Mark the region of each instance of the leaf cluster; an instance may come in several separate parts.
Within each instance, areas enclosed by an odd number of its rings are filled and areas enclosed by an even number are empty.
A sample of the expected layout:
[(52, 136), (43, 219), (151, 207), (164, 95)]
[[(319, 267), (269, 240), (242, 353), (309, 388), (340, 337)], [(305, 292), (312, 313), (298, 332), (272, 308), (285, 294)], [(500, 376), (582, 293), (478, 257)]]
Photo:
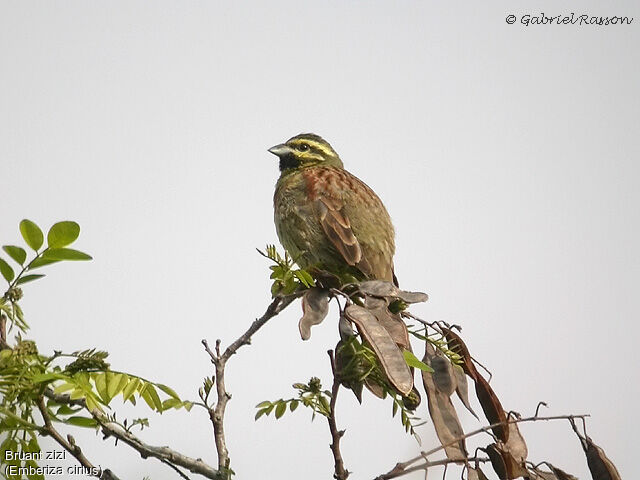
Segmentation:
[(287, 252), (282, 257), (279, 253), (274, 245), (267, 245), (264, 252), (258, 249), (257, 250), (259, 254), (275, 263), (269, 267), (272, 272), (270, 277), (273, 281), (271, 288), (272, 297), (279, 295), (287, 295), (299, 290), (306, 289), (315, 286), (315, 282), (310, 273), (303, 269), (295, 268), (295, 260), (291, 258)]
[(388, 393), (392, 399), (392, 417), (395, 417), (399, 410), (401, 423), (405, 430), (405, 432), (414, 436), (418, 443), (421, 443), (420, 438), (415, 429), (422, 419), (414, 415), (413, 411), (407, 408), (404, 398), (395, 392), (386, 390), (386, 393)]
[(268, 416), (273, 411), (276, 419), (280, 418), (287, 412), (287, 406), (290, 412), (295, 411), (300, 404), (312, 410), (312, 421), (318, 413), (319, 414), (328, 417), (331, 413), (330, 403), (331, 397), (331, 392), (327, 390), (322, 390), (322, 386), (320, 380), (313, 376), (307, 384), (301, 383), (296, 383), (292, 385), (298, 392), (297, 398), (281, 399), (274, 401), (264, 401), (255, 406), (258, 410), (255, 416), (255, 421), (264, 415)]
[(202, 400), (202, 405), (208, 409), (214, 408), (212, 404), (209, 400), (210, 394), (215, 383), (215, 374), (210, 377), (205, 377), (203, 381), (203, 386), (198, 389), (199, 398)]
[(409, 334), (422, 341), (429, 343), (442, 353), (455, 365), (460, 365), (463, 363), (463, 359), (459, 353), (449, 348), (447, 340), (442, 332), (436, 330), (431, 334), (427, 334), (427, 326), (408, 330)]
[[(33, 413), (36, 405), (47, 391), (53, 393), (44, 405), (52, 422), (87, 428), (98, 428), (95, 412), (103, 413), (109, 411), (112, 401), (117, 397), (134, 405), (141, 398), (151, 410), (160, 413), (170, 409), (191, 409), (191, 402), (183, 401), (174, 390), (163, 384), (152, 382), (131, 374), (106, 370), (96, 371), (97, 366), (109, 367), (104, 361), (107, 353), (93, 350), (66, 354), (57, 353), (50, 357), (39, 355), (33, 342), (22, 340), (14, 348), (0, 351), (0, 394), (2, 398), (0, 405), (0, 431), (8, 437), (2, 444), (0, 450), (27, 451), (38, 448), (37, 433), (42, 433), (42, 429)], [(136, 425), (148, 426), (148, 420), (143, 418), (120, 424), (127, 430)], [(70, 357), (75, 360), (65, 366), (50, 366), (55, 359)], [(115, 412), (110, 416), (115, 422)]]
[[(150, 424), (145, 417), (119, 423), (112, 408), (113, 400), (117, 398), (135, 405), (140, 399), (154, 412), (161, 413), (170, 409), (191, 409), (192, 403), (181, 399), (175, 391), (166, 385), (150, 381), (130, 373), (112, 371), (107, 361), (108, 353), (94, 348), (66, 353), (56, 351), (51, 355), (44, 355), (39, 352), (35, 342), (21, 337), (28, 327), (19, 303), (23, 295), (21, 285), (42, 278), (44, 274), (31, 274), (32, 270), (65, 260), (91, 260), (90, 255), (67, 247), (78, 238), (80, 228), (77, 223), (69, 221), (58, 222), (49, 229), (45, 240), (42, 230), (31, 220), (23, 220), (20, 224), (20, 232), (26, 244), (35, 254), (29, 261), (26, 249), (15, 245), (6, 245), (1, 248), (19, 267), (15, 270), (8, 262), (0, 257), (0, 272), (9, 285), (0, 301), (0, 322), (3, 326), (0, 330), (0, 410), (0, 464), (38, 468), (36, 459), (14, 459), (6, 452), (39, 452), (38, 437), (48, 433), (41, 422), (41, 411), (53, 424), (59, 423), (77, 427), (98, 428), (101, 418), (119, 424), (127, 431), (136, 426), (142, 428)], [(4, 325), (7, 319), (19, 329), (14, 342), (8, 344)], [(7, 478), (5, 467), (0, 469), (0, 478)], [(33, 478), (43, 478), (36, 474)]]
[(75, 221), (63, 221), (56, 223), (47, 231), (47, 245), (43, 249), (44, 239), (44, 234), (38, 225), (31, 220), (25, 219), (20, 222), (19, 229), (23, 239), (35, 254), (33, 258), (27, 262), (28, 255), (24, 248), (14, 245), (4, 245), (2, 249), (10, 259), (18, 265), (15, 270), (4, 258), (0, 257), (0, 273), (8, 284), (8, 288), (0, 299), (0, 313), (4, 312), (10, 320), (12, 326), (16, 325), (20, 330), (25, 331), (29, 328), (25, 321), (23, 312), (18, 302), (22, 297), (22, 291), (18, 286), (40, 279), (46, 275), (29, 272), (41, 267), (62, 261), (75, 261), (92, 260), (91, 256), (78, 250), (67, 248), (79, 237), (80, 227)]

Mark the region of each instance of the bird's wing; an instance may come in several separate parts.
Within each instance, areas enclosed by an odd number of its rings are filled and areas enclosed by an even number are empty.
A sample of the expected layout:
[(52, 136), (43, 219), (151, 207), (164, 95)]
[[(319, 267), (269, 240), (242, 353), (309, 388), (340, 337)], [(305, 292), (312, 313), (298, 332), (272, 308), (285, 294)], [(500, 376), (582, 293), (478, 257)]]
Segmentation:
[(365, 184), (347, 171), (331, 167), (308, 168), (305, 174), (306, 189), (315, 209), (318, 222), (331, 244), (342, 257), (347, 265), (354, 266), (368, 278), (376, 278), (392, 281), (393, 229), (389, 216), (377, 195)]
[(360, 245), (352, 230), (350, 220), (344, 213), (342, 202), (330, 197), (323, 196), (317, 200), (317, 205), (320, 223), (325, 233), (332, 243), (340, 253), (348, 264), (354, 266), (360, 262), (362, 258), (362, 250)]
[(369, 277), (372, 273), (372, 269), (366, 257), (364, 257), (362, 248), (352, 229), (350, 221), (344, 210), (344, 203), (340, 200), (327, 196), (321, 196), (317, 201), (317, 206), (320, 224), (328, 238), (349, 265), (355, 266), (363, 273)]

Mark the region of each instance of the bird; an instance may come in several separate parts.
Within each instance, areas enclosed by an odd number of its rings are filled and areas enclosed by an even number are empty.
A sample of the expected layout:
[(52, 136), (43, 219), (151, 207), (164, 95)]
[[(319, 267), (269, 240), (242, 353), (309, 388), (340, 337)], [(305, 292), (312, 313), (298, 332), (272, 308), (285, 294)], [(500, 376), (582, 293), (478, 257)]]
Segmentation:
[(394, 229), (388, 212), (377, 194), (361, 180), (346, 170), (340, 157), (328, 142), (318, 135), (311, 133), (302, 133), (267, 150), (279, 158), (280, 177), (277, 181), (274, 196), (274, 219), (278, 238), (285, 249), (301, 268), (317, 274), (326, 272), (341, 279), (354, 279), (358, 281), (377, 279), (397, 283), (394, 271), (393, 258), (395, 252)]
[[(302, 133), (267, 150), (279, 158), (280, 176), (277, 181), (274, 196), (274, 219), (277, 235), (284, 248), (299, 266), (313, 274), (323, 282), (336, 279), (341, 283), (352, 283), (349, 281), (382, 280), (399, 285), (394, 271), (393, 257), (395, 253), (395, 231), (389, 214), (380, 198), (368, 185), (345, 169), (342, 160), (330, 144), (320, 136), (312, 133)], [(372, 366), (356, 362), (355, 373), (343, 366), (354, 364), (350, 360), (355, 353), (353, 340), (343, 336), (341, 330), (341, 339), (336, 348), (336, 357), (341, 383), (353, 391), (360, 402), (363, 383), (377, 396), (384, 397), (385, 389), (393, 389), (388, 381), (382, 380), (385, 374)], [(370, 298), (364, 304), (388, 333), (399, 348), (411, 350), (407, 327), (399, 315), (389, 311), (389, 300), (377, 300)], [(409, 393), (401, 395), (408, 409), (415, 409), (420, 402), (420, 396), (414, 386)], [(368, 375), (373, 372), (380, 375)]]

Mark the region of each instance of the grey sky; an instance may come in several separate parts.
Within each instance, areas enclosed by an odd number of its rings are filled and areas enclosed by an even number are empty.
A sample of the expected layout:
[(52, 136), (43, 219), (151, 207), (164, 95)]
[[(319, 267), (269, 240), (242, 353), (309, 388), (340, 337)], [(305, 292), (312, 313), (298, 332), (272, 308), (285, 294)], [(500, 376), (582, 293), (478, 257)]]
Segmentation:
[[(548, 414), (590, 413), (589, 433), (618, 466), (624, 479), (633, 477), (639, 422), (633, 410), (640, 392), (637, 369), (639, 248), (639, 158), (640, 12), (636, 2), (457, 2), (296, 2), (0, 2), (0, 159), (3, 214), (0, 235), (2, 244), (19, 242), (18, 223), (25, 216), (45, 226), (62, 219), (76, 219), (83, 229), (77, 247), (94, 255), (94, 262), (50, 267), (47, 278), (25, 287), (24, 307), (41, 351), (107, 348), (113, 366), (174, 386), (182, 396), (193, 399), (203, 376), (212, 373), (199, 339), (233, 341), (269, 303), (268, 264), (254, 249), (277, 241), (272, 220), (272, 190), (278, 174), (276, 160), (266, 149), (300, 132), (313, 131), (331, 142), (349, 170), (379, 192), (397, 229), (396, 269), (403, 287), (430, 293), (429, 302), (412, 310), (427, 319), (460, 324), (471, 351), (494, 372), (492, 384), (507, 408), (531, 415), (539, 399), (549, 403)], [(301, 342), (297, 329), (300, 307), (296, 304), (275, 320), (229, 366), (228, 441), (237, 478), (329, 478), (332, 467), (326, 423), (300, 410), (280, 420), (253, 420), (255, 403), (292, 395), (291, 383), (316, 375), (329, 382), (327, 351), (337, 340), (335, 315), (314, 330), (310, 342)], [(349, 394), (341, 397), (338, 423), (347, 430), (342, 449), (353, 478), (369, 479), (417, 453), (417, 446), (391, 415), (391, 404), (366, 395), (361, 408)], [(132, 416), (149, 416), (152, 428), (142, 434), (150, 443), (164, 444), (215, 463), (211, 429), (203, 412), (153, 414), (142, 406)], [(532, 462), (548, 460), (581, 478), (589, 478), (580, 446), (566, 423), (524, 425)], [(77, 436), (89, 458), (127, 478), (173, 478), (165, 466), (104, 442), (90, 433)], [(506, 15), (576, 14), (634, 16), (632, 26), (507, 25)], [(419, 429), (426, 448), (437, 444), (430, 424)], [(481, 425), (462, 412), (467, 430)]]

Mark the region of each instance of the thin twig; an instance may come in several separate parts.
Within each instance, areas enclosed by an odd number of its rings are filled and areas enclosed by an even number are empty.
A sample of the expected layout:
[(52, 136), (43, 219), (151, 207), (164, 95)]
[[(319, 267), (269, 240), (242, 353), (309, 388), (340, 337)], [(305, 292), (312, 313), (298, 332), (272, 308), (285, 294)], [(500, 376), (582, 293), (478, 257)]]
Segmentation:
[(6, 349), (10, 348), (9, 345), (6, 340), (6, 326), (7, 318), (4, 314), (0, 314), (0, 350)]
[(457, 464), (461, 462), (467, 463), (472, 462), (485, 463), (489, 461), (489, 458), (483, 457), (470, 457), (464, 460), (458, 459), (443, 459), (432, 461), (425, 461), (425, 463), (406, 468), (404, 467), (402, 463), (398, 463), (392, 470), (385, 474), (378, 476), (373, 480), (388, 480), (409, 474), (413, 472), (423, 470), (426, 472), (429, 468), (439, 466), (447, 466), (451, 464)]
[(535, 412), (534, 416), (537, 417), (538, 417), (539, 413), (539, 410), (541, 406), (548, 407), (548, 405), (546, 402), (542, 401), (540, 401), (537, 406)]
[(340, 441), (345, 432), (346, 431), (337, 429), (335, 413), (337, 397), (340, 387), (340, 383), (337, 378), (336, 365), (332, 349), (326, 353), (329, 354), (333, 376), (333, 381), (330, 405), (330, 414), (327, 418), (332, 438), (332, 442), (330, 446), (334, 459), (334, 478), (337, 480), (346, 480), (349, 475), (349, 471), (345, 469), (343, 460), (340, 449)]
[(177, 467), (171, 463), (165, 460), (161, 460), (161, 462), (165, 464), (172, 469), (181, 477), (186, 480), (190, 480), (190, 478), (185, 474)]
[[(445, 449), (448, 446), (455, 444), (465, 439), (484, 432), (488, 433), (492, 429), (498, 426), (505, 425), (512, 423), (519, 423), (540, 421), (563, 420), (571, 420), (577, 418), (583, 419), (590, 416), (589, 414), (582, 414), (580, 415), (564, 415), (544, 417), (540, 417), (536, 416), (524, 418), (514, 418), (505, 422), (498, 422), (478, 429), (461, 436), (447, 443), (434, 448), (428, 451), (423, 451), (419, 455), (404, 462), (399, 463), (391, 470), (387, 473), (376, 478), (376, 480), (385, 480), (403, 475), (411, 471), (420, 470), (423, 468), (413, 468), (409, 469), (408, 467), (418, 461), (424, 459), (426, 464), (432, 463), (426, 457)], [(419, 465), (424, 467), (424, 464)]]
[[(444, 337), (445, 335), (442, 329), (444, 324), (447, 329), (451, 330), (455, 329), (459, 331), (463, 328), (458, 325), (450, 325), (446, 322), (442, 321), (429, 322), (425, 321), (414, 315), (409, 312), (402, 312), (402, 317), (409, 318), (431, 328)], [(481, 368), (489, 375), (488, 382), (490, 382), (493, 376), (492, 372), (485, 366), (473, 356), (470, 356), (471, 360)]]
[(262, 316), (254, 321), (247, 330), (221, 353), (220, 349), (221, 341), (216, 339), (215, 353), (209, 346), (207, 340), (203, 339), (202, 343), (206, 351), (215, 367), (215, 382), (217, 397), (215, 406), (207, 408), (214, 432), (214, 438), (218, 459), (218, 468), (220, 472), (229, 472), (230, 460), (224, 429), (224, 418), (227, 402), (232, 398), (225, 386), (225, 370), (227, 361), (244, 345), (250, 344), (252, 336), (272, 318), (277, 315), (292, 302), (303, 294), (302, 290), (291, 295), (275, 297)]

